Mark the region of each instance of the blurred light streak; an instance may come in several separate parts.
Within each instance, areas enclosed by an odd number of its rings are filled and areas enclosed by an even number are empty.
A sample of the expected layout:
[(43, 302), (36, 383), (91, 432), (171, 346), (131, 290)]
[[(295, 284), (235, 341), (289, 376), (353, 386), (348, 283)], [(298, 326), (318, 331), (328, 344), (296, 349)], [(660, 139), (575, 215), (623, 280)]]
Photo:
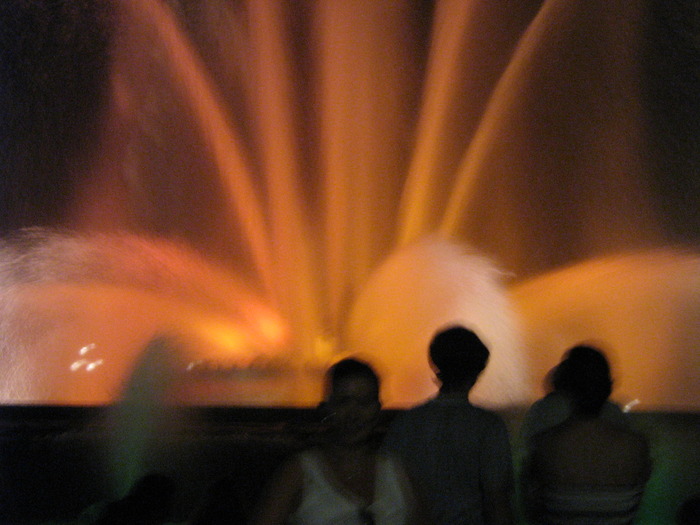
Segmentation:
[(456, 80), (462, 76), (459, 70), (466, 61), (462, 59), (465, 42), (468, 42), (469, 17), (475, 3), (455, 1), (457, 2), (439, 2), (436, 9), (430, 53), (424, 91), (424, 99), (417, 128), (417, 139), (402, 196), (402, 203), (399, 220), (399, 245), (403, 245), (430, 231), (433, 225), (429, 222), (434, 216), (433, 207), (436, 199), (435, 192), (438, 179), (435, 175), (441, 158), (445, 123), (452, 111), (452, 104), (460, 86)]
[(261, 204), (251, 178), (251, 169), (240, 144), (240, 140), (231, 124), (225, 120), (225, 112), (203, 66), (190, 46), (172, 13), (163, 3), (157, 0), (130, 0), (125, 3), (130, 17), (154, 28), (162, 40), (162, 50), (169, 55), (168, 64), (173, 68), (187, 95), (187, 100), (196, 114), (198, 122), (222, 177), (232, 209), (236, 214), (236, 221), (242, 225), (263, 283), (270, 294), (274, 289), (272, 285), (270, 251)]
[(288, 43), (284, 41), (285, 30), (282, 13), (284, 3), (263, 1), (250, 4), (250, 27), (254, 69), (256, 102), (264, 170), (268, 188), (269, 218), (272, 246), (272, 259), (276, 273), (275, 283), (287, 281), (287, 286), (274, 288), (272, 297), (279, 297), (282, 310), (293, 325), (300, 351), (308, 354), (314, 334), (321, 332), (321, 298), (317, 280), (318, 269), (310, 243), (310, 229), (306, 221), (299, 186), (301, 169), (297, 152), (295, 120), (293, 113), (291, 75)]

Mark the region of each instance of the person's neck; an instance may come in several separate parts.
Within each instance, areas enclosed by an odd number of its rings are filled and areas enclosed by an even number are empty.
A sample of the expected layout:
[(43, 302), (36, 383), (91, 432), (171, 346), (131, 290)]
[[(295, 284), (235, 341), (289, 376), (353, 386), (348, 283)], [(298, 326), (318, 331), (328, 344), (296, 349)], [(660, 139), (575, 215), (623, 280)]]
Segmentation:
[(470, 388), (451, 388), (447, 389), (442, 387), (438, 393), (438, 397), (444, 399), (464, 399), (468, 400), (469, 396)]
[(571, 415), (571, 418), (581, 421), (589, 421), (598, 420), (600, 417), (600, 411), (594, 412), (585, 412), (574, 410)]

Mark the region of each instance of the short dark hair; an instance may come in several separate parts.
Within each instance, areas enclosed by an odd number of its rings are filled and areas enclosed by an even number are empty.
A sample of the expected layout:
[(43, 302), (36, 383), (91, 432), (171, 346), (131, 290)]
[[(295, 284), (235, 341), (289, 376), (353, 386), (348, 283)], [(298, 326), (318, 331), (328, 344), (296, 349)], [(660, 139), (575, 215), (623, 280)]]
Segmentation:
[(577, 345), (569, 350), (554, 372), (553, 377), (553, 385), (556, 391), (562, 392), (571, 396), (573, 400), (575, 409), (582, 414), (596, 415), (610, 395), (612, 390), (612, 382), (608, 360), (602, 351), (592, 346), (586, 345)]
[(369, 379), (374, 385), (379, 393), (380, 383), (380, 378), (372, 366), (368, 363), (360, 359), (354, 358), (346, 358), (337, 362), (330, 367), (326, 374), (326, 393), (328, 394), (339, 381), (348, 377), (363, 377)]
[(457, 325), (443, 329), (436, 333), (430, 344), (429, 351), (430, 361), (435, 368), (437, 376), (443, 384), (453, 384), (476, 379), (486, 366), (490, 353), (486, 346), (475, 332), (462, 326)]

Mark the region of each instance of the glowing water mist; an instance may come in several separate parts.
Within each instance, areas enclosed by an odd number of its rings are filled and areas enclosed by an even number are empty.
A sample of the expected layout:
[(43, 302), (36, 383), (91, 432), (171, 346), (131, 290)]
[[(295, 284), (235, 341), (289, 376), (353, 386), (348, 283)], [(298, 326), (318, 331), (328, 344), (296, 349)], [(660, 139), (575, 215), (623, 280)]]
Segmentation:
[[(241, 237), (230, 241), (243, 248), (242, 259), (249, 253), (260, 298), (283, 319), (288, 328), (287, 354), (290, 373), (306, 374), (311, 385), (306, 392), (289, 395), (285, 404), (307, 404), (319, 396), (316, 374), (340, 353), (367, 348), (361, 341), (364, 329), (357, 320), (385, 307), (377, 300), (356, 302), (359, 291), (378, 279), (372, 276), (387, 255), (398, 248), (394, 216), (399, 204), (392, 191), (401, 191), (402, 176), (383, 180), (375, 174), (401, 168), (404, 159), (395, 152), (408, 146), (397, 141), (395, 129), (407, 127), (413, 117), (392, 94), (410, 84), (408, 67), (386, 68), (385, 45), (399, 46), (406, 37), (404, 28), (409, 13), (401, 9), (378, 10), (368, 18), (349, 6), (345, 12), (319, 8), (318, 49), (333, 56), (323, 57), (319, 81), (321, 94), (320, 181), (307, 178), (301, 166), (298, 132), (293, 114), (290, 46), (284, 41), (285, 21), (281, 6), (273, 4), (252, 4), (248, 15), (249, 39), (242, 55), (231, 41), (230, 54), (243, 62), (234, 66), (248, 73), (240, 82), (249, 83), (256, 130), (261, 138), (259, 167), (248, 158), (239, 132), (227, 114), (222, 98), (172, 12), (160, 2), (129, 2), (128, 15), (132, 23), (122, 38), (138, 42), (125, 48), (158, 46), (164, 76), (172, 81), (172, 90), (204, 144), (204, 154), (214, 160), (215, 183), (222, 188), (236, 217), (230, 220), (240, 226)], [(515, 329), (505, 306), (492, 322), (484, 318), (476, 300), (471, 313), (464, 309), (481, 279), (491, 288), (493, 304), (504, 305), (504, 289), (497, 285), (496, 272), (482, 271), (488, 263), (475, 257), (473, 266), (447, 240), (433, 241), (417, 250), (409, 246), (403, 259), (430, 260), (434, 269), (426, 274), (426, 290), (433, 288), (430, 304), (463, 305), (455, 317), (471, 324), (503, 324)], [(494, 353), (509, 356), (493, 360), (502, 364), (513, 358), (508, 375), (519, 376), (510, 392), (492, 388), (490, 402), (504, 404), (524, 399), (524, 358), (515, 355), (515, 337), (503, 336)], [(473, 285), (462, 287), (459, 300), (446, 296), (439, 277), (441, 256), (446, 266), (459, 265), (459, 273)], [(427, 308), (415, 308), (426, 313), (421, 342), (427, 344), (427, 335), (449, 320), (449, 306), (441, 316), (430, 315)], [(409, 351), (401, 342), (388, 338), (376, 342), (385, 362)], [(138, 79), (152, 70), (126, 54), (122, 68)], [(402, 395), (389, 395), (389, 402), (401, 405), (428, 393), (424, 387), (410, 394), (405, 387)], [(131, 84), (133, 112), (148, 102), (140, 82)], [(147, 188), (153, 183), (148, 172), (137, 171), (137, 183)], [(387, 119), (379, 124), (373, 116), (380, 100)], [(225, 9), (220, 14), (234, 27), (239, 27), (235, 14)], [(410, 349), (424, 363), (425, 347), (415, 346)], [(350, 71), (359, 72), (357, 85), (346, 84)], [(398, 362), (385, 368), (391, 376), (401, 368)], [(343, 125), (351, 112), (357, 128)], [(355, 19), (352, 32), (346, 29), (349, 19)], [(459, 279), (457, 269), (444, 274)], [(382, 292), (390, 295), (398, 291), (389, 287)], [(385, 150), (375, 146), (379, 141), (388, 145)], [(227, 57), (222, 66), (232, 67)], [(360, 88), (367, 96), (357, 96)], [(139, 142), (150, 138), (139, 135)], [(431, 373), (425, 368), (427, 382)]]
[[(255, 367), (270, 375), (279, 367), (289, 366), (288, 327), (282, 319), (234, 277), (211, 264), (187, 247), (166, 241), (126, 235), (75, 235), (42, 230), (32, 230), (0, 245), (0, 278), (3, 291), (0, 302), (3, 313), (1, 351), (7, 365), (3, 369), (2, 398), (14, 403), (105, 404), (118, 398), (142, 351), (152, 340), (162, 337), (171, 338), (182, 351), (175, 381), (193, 385), (208, 376)], [(212, 397), (182, 390), (172, 399), (176, 402), (212, 403)], [(261, 402), (261, 392), (242, 392), (232, 387), (232, 395), (246, 405)], [(285, 404), (285, 388), (264, 393), (266, 399), (280, 395), (273, 403)]]
[[(566, 97), (570, 79), (556, 70), (532, 71), (531, 63), (560, 58), (560, 35), (573, 50), (581, 37), (598, 46), (597, 34), (617, 25), (597, 23), (611, 12), (626, 20), (624, 10), (577, 10), (579, 2), (545, 2), (538, 15), (519, 12), (496, 58), (489, 45), (477, 42), (475, 26), (502, 28), (503, 13), (472, 3), (437, 2), (429, 24), (422, 25), (407, 3), (318, 4), (300, 34), (282, 3), (252, 2), (240, 9), (228, 2), (193, 2), (187, 16), (160, 0), (135, 0), (119, 3), (124, 11), (114, 58), (111, 116), (127, 131), (112, 138), (122, 147), (104, 151), (127, 190), (122, 207), (115, 205), (111, 233), (128, 223), (137, 234), (32, 234), (32, 241), (5, 245), (2, 265), (4, 356), (8, 357), (4, 397), (7, 402), (101, 404), (117, 398), (141, 351), (164, 332), (184, 340), (180, 399), (187, 402), (303, 406), (316, 401), (318, 372), (339, 355), (357, 350), (375, 356), (385, 370), (389, 403), (408, 404), (432, 390), (424, 349), (431, 331), (456, 320), (482, 330), (494, 349), (491, 366), (480, 397), (492, 404), (521, 403), (534, 397), (529, 385), (553, 365), (572, 337), (555, 341), (543, 352), (530, 332), (521, 335), (517, 318), (534, 312), (568, 324), (589, 326), (579, 337), (595, 336), (602, 323), (594, 311), (609, 288), (597, 281), (601, 293), (579, 322), (579, 311), (547, 303), (548, 286), (528, 288), (521, 275), (508, 284), (490, 262), (459, 241), (470, 237), (515, 265), (538, 273), (578, 257), (593, 258), (625, 246), (654, 241), (644, 192), (636, 186), (615, 192), (620, 180), (634, 178), (637, 168), (618, 174), (638, 152), (626, 142), (614, 146), (598, 128), (631, 138), (635, 113), (613, 105), (628, 98), (591, 97)], [(598, 86), (621, 70), (620, 88), (634, 87), (634, 66), (626, 64), (627, 42), (616, 40), (608, 71), (586, 61), (571, 66), (582, 80), (574, 86)], [(106, 182), (97, 199), (87, 190), (76, 197), (77, 232), (93, 232), (91, 210), (102, 210), (111, 188)], [(621, 329), (607, 331), (633, 364), (637, 341)], [(529, 121), (562, 123), (564, 138), (539, 128), (530, 134)], [(560, 97), (568, 113), (540, 100), (540, 87)], [(473, 98), (474, 73), (486, 67), (489, 73)], [(568, 207), (578, 188), (587, 199), (573, 214)], [(579, 32), (551, 31), (563, 19)], [(563, 305), (576, 288), (557, 287)], [(601, 119), (590, 123), (578, 117), (593, 109)], [(568, 221), (549, 235), (550, 217)], [(540, 329), (528, 316), (525, 331)], [(614, 224), (616, 237), (608, 240), (609, 225)], [(516, 298), (518, 312), (511, 309), (508, 298)], [(549, 304), (551, 309), (540, 313), (535, 305)], [(442, 239), (429, 235), (440, 228)], [(396, 385), (421, 385), (414, 390)]]

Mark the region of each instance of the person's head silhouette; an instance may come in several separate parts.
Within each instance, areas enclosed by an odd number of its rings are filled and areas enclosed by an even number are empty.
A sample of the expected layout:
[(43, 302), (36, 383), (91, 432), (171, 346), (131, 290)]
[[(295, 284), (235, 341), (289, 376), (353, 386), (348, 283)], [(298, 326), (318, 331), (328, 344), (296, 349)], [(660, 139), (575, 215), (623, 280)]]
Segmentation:
[(332, 365), (326, 374), (325, 399), (322, 406), (328, 414), (327, 421), (336, 442), (345, 444), (366, 442), (372, 437), (379, 418), (381, 404), (379, 396), (380, 384), (379, 376), (368, 363), (354, 358), (346, 358)]
[(553, 377), (553, 384), (555, 391), (563, 393), (572, 399), (574, 410), (581, 415), (597, 415), (612, 392), (612, 381), (610, 373), (610, 366), (604, 353), (596, 348), (586, 345), (578, 345), (569, 350), (554, 372)]
[(489, 350), (475, 332), (462, 326), (451, 326), (440, 331), (434, 336), (430, 344), (429, 351), (430, 361), (441, 384), (441, 392), (470, 390), (485, 367), (489, 357)]

